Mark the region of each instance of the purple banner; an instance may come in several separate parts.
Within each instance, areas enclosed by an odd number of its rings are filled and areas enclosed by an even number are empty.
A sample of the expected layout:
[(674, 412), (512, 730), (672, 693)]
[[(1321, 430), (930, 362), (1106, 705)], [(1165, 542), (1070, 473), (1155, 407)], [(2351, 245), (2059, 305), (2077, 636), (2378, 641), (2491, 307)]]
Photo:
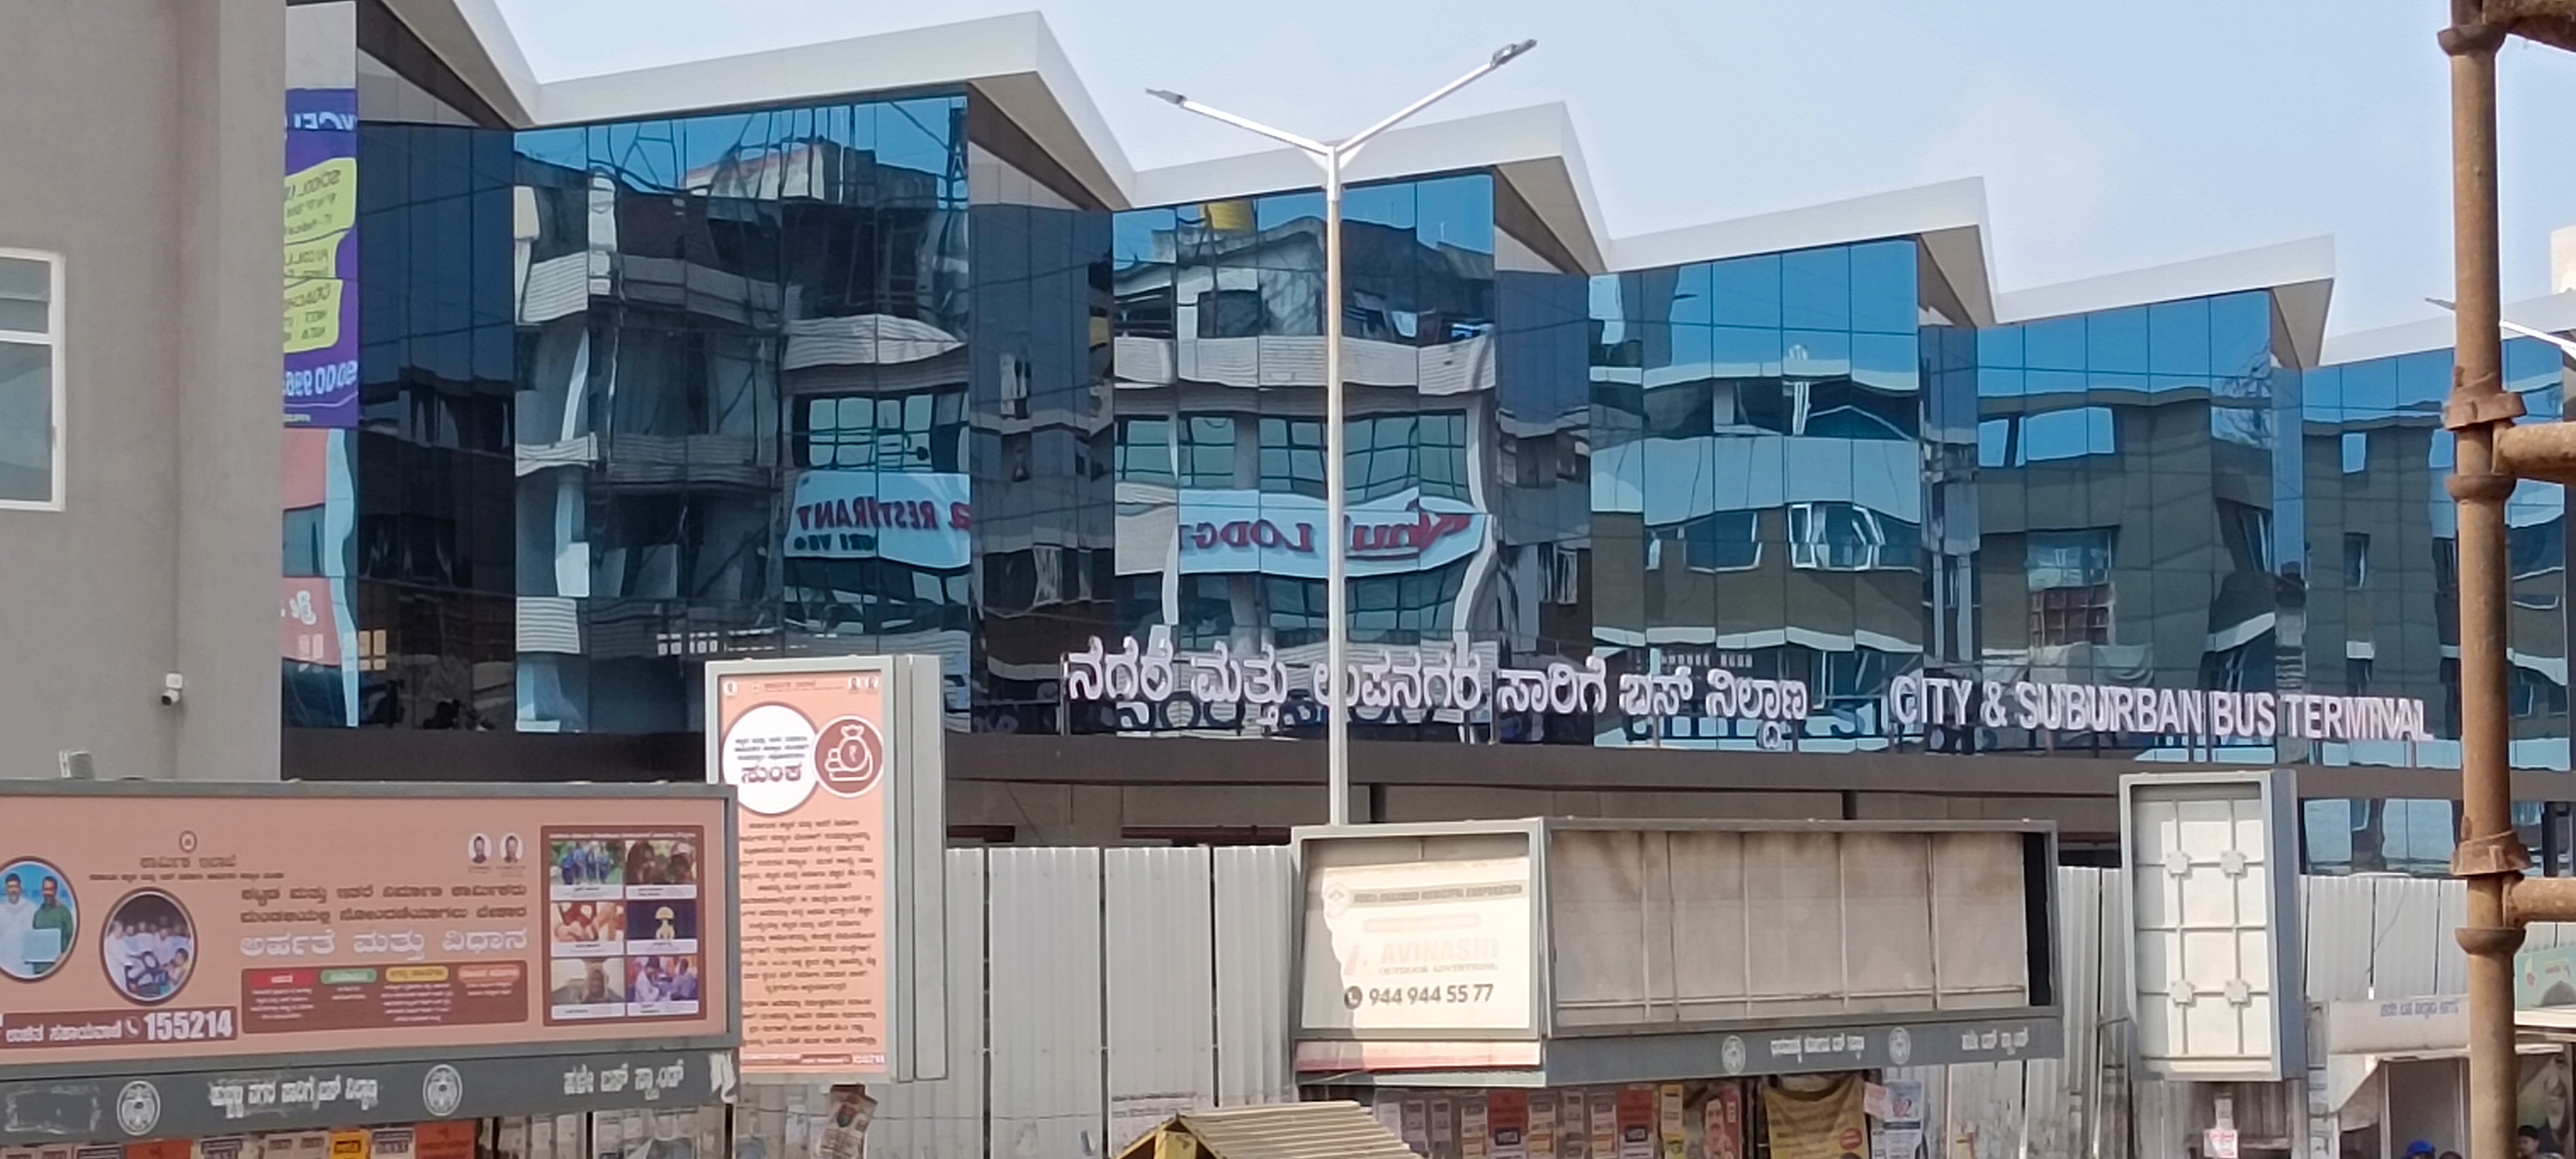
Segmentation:
[(355, 89), (293, 89), (286, 92), (284, 211), (284, 421), (291, 426), (353, 428), (359, 424), (358, 362), (357, 99)]

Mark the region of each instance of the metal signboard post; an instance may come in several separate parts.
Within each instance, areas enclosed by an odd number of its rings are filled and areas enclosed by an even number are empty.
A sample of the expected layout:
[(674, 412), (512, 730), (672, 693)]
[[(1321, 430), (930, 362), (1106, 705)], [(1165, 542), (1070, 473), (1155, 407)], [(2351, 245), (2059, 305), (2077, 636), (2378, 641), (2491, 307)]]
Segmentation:
[(744, 1077), (818, 1083), (929, 1080), (946, 1075), (945, 844), (942, 698), (939, 661), (922, 655), (713, 662), (705, 670), (709, 780), (731, 787), (742, 806)]

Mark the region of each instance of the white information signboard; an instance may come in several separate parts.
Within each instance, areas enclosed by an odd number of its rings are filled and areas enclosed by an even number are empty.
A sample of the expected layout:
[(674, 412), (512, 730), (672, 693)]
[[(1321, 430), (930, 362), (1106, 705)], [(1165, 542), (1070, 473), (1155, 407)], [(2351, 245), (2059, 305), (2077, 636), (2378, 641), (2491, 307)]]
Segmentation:
[(1345, 1031), (1365, 1036), (1374, 1032), (1525, 1031), (1532, 1030), (1532, 862), (1524, 857), (1317, 867), (1310, 875), (1309, 945), (1304, 960), (1302, 1023), (1306, 1030)]

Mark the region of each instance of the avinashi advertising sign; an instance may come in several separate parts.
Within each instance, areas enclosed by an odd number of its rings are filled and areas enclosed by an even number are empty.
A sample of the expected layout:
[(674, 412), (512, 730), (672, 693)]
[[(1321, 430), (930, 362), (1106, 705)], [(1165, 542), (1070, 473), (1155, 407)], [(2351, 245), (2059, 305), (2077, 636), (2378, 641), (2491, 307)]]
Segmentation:
[(284, 407), (288, 425), (355, 428), (359, 411), (358, 367), (357, 115), (357, 91), (353, 88), (301, 88), (286, 92), (284, 211)]
[(60, 1068), (273, 1056), (303, 1058), (347, 1050), (509, 1053), (643, 1043), (728, 1045), (733, 1037), (731, 802), (702, 792), (359, 793), (307, 785), (176, 791), (167, 786), (106, 784), (75, 791), (39, 783), (0, 798), (0, 1074), (24, 1065)]

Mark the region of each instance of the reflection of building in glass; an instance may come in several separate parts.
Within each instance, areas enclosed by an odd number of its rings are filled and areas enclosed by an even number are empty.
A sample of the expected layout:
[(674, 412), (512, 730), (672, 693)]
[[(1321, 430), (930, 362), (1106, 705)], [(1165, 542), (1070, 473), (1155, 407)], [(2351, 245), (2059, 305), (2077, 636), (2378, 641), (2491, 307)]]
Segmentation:
[[(1326, 544), (1346, 538), (1358, 658), (1444, 692), (1360, 706), (1361, 758), (1389, 816), (1520, 810), (1980, 811), (2064, 817), (2077, 840), (2109, 833), (2107, 791), (2117, 771), (2192, 761), (2303, 765), (2317, 865), (2422, 869), (2448, 856), (2448, 805), (2336, 789), (2338, 769), (2373, 765), (2434, 797), (2458, 757), (2441, 336), (2321, 337), (2331, 252), (2308, 242), (2009, 294), (1990, 284), (1981, 191), (1972, 181), (1635, 238), (1603, 233), (1560, 111), (1511, 113), (1392, 134), (1346, 202), (1349, 525), (1325, 526), (1322, 202), (1303, 159), (1274, 154), (1135, 172), (1092, 115), (1034, 18), (920, 31), (951, 65), (852, 94), (838, 72), (695, 64), (688, 76), (477, 89), (436, 66), (442, 47), (362, 69), (366, 427), (353, 435), (355, 600), (343, 631), (361, 724), (561, 734), (540, 772), (695, 775), (701, 664), (712, 657), (905, 650), (943, 658), (960, 814), (994, 830), (1035, 808), (1160, 834), (1180, 822), (1275, 830), (1266, 791), (1312, 776), (1313, 747), (1216, 742), (1319, 734)], [(2555, 492), (2533, 487), (2515, 504), (2517, 764), (2568, 767), (2563, 525)], [(339, 724), (328, 666), (288, 653), (293, 723)], [(2514, 343), (2514, 386), (2554, 419), (2562, 370), (2548, 349)], [(1557, 680), (1538, 703), (1490, 695), (1503, 671)], [(1272, 700), (1229, 685), (1243, 659), (1277, 666)], [(1922, 779), (1920, 790), (1859, 789), (1859, 769)], [(2527, 320), (2576, 329), (2576, 308), (2553, 300)], [(289, 557), (297, 580), (335, 576), (309, 551)], [(1455, 746), (1523, 744), (1490, 766)], [(883, 43), (805, 49), (821, 62)], [(1459, 669), (1488, 679), (1451, 702)]]

